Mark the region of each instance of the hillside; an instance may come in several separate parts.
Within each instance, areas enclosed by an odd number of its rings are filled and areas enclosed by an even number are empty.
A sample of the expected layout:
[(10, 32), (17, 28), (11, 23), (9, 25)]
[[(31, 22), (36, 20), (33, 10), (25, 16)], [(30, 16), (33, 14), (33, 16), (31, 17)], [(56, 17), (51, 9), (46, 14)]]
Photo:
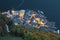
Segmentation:
[[(14, 20), (11, 20), (12, 19), (7, 17), (6, 15), (5, 15), (4, 14), (2, 15), (2, 14), (0, 14), (0, 38), (1, 40), (5, 40), (5, 39), (10, 40), (11, 39), (11, 40), (16, 40), (17, 38), (18, 40), (59, 40), (60, 39), (60, 35), (57, 34), (58, 34), (53, 32), (53, 30), (51, 31), (50, 30), (49, 31), (48, 28), (43, 26), (43, 28), (40, 27), (39, 29), (38, 27), (29, 26), (28, 24), (24, 25), (20, 21), (17, 25)], [(51, 28), (52, 26), (50, 26)], [(31, 24), (32, 25), (32, 23)], [(15, 15), (14, 15), (15, 16)], [(20, 17), (19, 18), (20, 18)], [(21, 20), (20, 20), (21, 21)], [(40, 22), (41, 22), (41, 21)], [(41, 23), (40, 24), (41, 24)], [(47, 24), (48, 25), (48, 24)], [(54, 26), (54, 25), (53, 26)]]

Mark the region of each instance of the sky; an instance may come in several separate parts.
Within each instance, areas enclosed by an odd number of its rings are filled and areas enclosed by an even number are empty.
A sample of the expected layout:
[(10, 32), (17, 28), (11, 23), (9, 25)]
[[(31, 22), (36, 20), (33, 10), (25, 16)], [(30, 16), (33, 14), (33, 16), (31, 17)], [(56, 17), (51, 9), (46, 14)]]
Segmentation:
[(44, 12), (47, 17), (47, 18), (49, 21), (53, 21), (56, 22), (56, 27), (60, 27), (60, 0), (0, 0), (0, 11), (1, 11), (5, 10), (4, 11), (8, 10), (12, 8), (17, 9), (29, 9), (40, 10)]

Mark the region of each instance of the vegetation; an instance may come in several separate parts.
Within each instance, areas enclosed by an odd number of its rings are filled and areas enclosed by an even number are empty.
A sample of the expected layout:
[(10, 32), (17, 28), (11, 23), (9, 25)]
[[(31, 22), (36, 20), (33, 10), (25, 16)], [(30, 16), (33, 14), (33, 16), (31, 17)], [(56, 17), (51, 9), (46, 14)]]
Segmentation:
[(7, 32), (6, 27), (6, 23), (9, 27), (9, 30), (13, 28), (14, 25), (12, 20), (10, 18), (6, 17), (6, 15), (0, 13), (0, 36), (2, 36), (6, 35)]
[(6, 30), (5, 25), (9, 22), (9, 18), (6, 17), (6, 15), (2, 15), (0, 12), (0, 34), (3, 36), (6, 32)]
[(16, 25), (18, 26), (15, 26), (14, 30), (12, 30), (15, 34), (16, 36), (20, 36), (21, 37), (25, 40), (58, 40), (58, 35), (56, 33), (48, 32), (50, 31), (41, 30), (34, 28), (27, 30), (24, 26), (20, 25)]

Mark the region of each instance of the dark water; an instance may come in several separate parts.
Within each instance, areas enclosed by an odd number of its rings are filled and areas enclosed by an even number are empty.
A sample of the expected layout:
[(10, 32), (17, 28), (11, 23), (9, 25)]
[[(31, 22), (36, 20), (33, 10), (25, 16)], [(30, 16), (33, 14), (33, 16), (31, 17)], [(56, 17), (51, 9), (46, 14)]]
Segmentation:
[(3, 11), (4, 9), (4, 11), (12, 8), (19, 9), (38, 9), (43, 11), (48, 18), (47, 19), (51, 21), (55, 21), (56, 23), (56, 27), (60, 27), (60, 0), (25, 0), (23, 4), (22, 5), (18, 7), (18, 5), (23, 1), (21, 0), (0, 0), (0, 11)]

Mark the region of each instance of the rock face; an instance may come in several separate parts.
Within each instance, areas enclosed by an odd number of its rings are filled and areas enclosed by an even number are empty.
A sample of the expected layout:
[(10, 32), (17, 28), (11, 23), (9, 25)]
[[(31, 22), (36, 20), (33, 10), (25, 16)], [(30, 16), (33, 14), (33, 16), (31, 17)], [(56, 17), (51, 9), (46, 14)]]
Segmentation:
[(15, 23), (23, 24), (24, 25), (28, 28), (33, 27), (39, 28), (43, 27), (46, 28), (50, 28), (50, 30), (53, 29), (55, 29), (55, 22), (49, 22), (44, 15), (44, 13), (42, 11), (38, 10), (39, 11), (29, 10), (20, 10), (16, 11), (18, 10), (14, 11), (16, 10), (12, 10), (10, 11), (4, 12), (1, 14), (6, 14), (6, 16), (10, 18), (12, 21), (13, 19)]

